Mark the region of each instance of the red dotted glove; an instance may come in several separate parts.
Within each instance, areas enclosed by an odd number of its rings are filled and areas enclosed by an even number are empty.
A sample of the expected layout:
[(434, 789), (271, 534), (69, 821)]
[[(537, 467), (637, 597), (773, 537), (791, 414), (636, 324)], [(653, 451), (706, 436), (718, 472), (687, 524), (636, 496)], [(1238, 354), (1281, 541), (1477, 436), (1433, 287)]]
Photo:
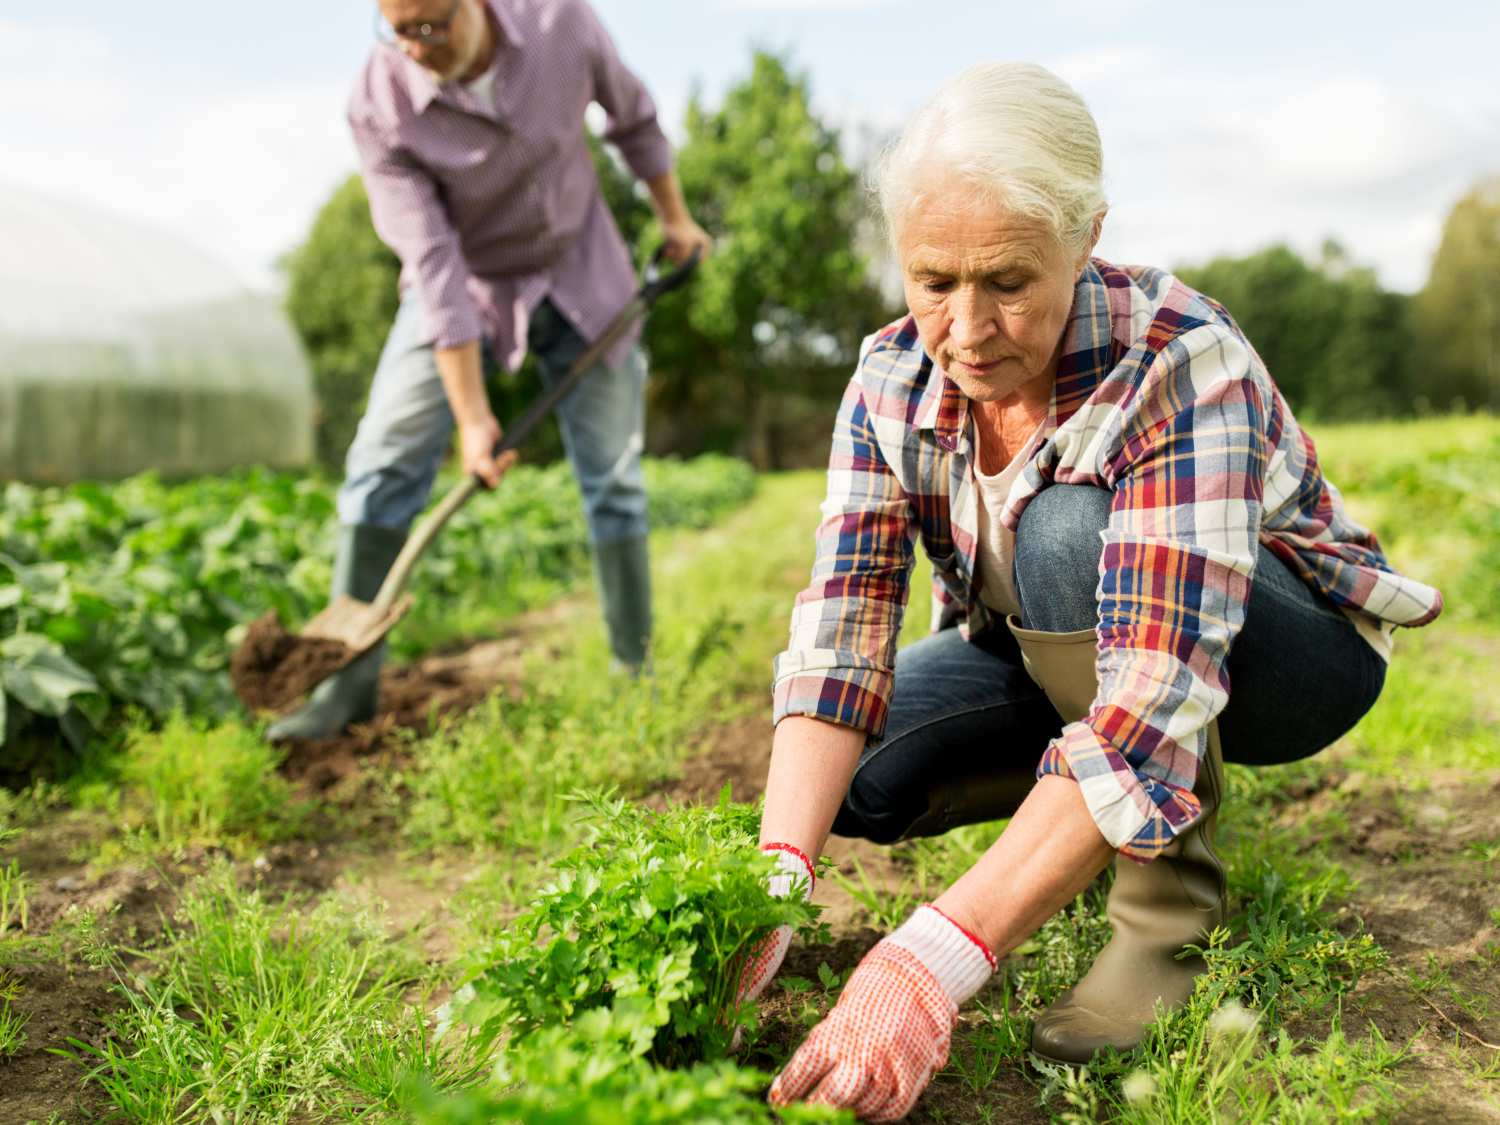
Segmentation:
[[(752, 948), (741, 974), (737, 998), (739, 1004), (755, 1000), (762, 994), (781, 966), (789, 947), (793, 932), (791, 925), (782, 925), (774, 930)], [(790, 845), (775, 843), (762, 844), (761, 851), (777, 857), (777, 872), (769, 879), (768, 890), (773, 897), (785, 897), (796, 891), (806, 901), (810, 898), (815, 881), (813, 864), (805, 854)]]
[(798, 1100), (851, 1109), (861, 1118), (873, 1122), (896, 1121), (908, 1114), (934, 1074), (946, 1064), (958, 1010), (995, 971), (995, 960), (984, 944), (930, 905), (920, 907), (907, 922), (868, 953), (849, 978), (834, 1009), (813, 1031), (772, 1085), (768, 1101), (778, 1107)]

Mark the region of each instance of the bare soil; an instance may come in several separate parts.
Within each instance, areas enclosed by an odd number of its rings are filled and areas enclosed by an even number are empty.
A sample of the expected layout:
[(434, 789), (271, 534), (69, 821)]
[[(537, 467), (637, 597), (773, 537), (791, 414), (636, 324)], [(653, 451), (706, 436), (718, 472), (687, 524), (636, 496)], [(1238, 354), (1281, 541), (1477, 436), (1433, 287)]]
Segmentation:
[(242, 643), (231, 657), (230, 672), (231, 682), (239, 699), (251, 712), (264, 711), (279, 712), (293, 704), (352, 658), (347, 646), (338, 640), (305, 637), (285, 631), (276, 612), (268, 611), (252, 622)]

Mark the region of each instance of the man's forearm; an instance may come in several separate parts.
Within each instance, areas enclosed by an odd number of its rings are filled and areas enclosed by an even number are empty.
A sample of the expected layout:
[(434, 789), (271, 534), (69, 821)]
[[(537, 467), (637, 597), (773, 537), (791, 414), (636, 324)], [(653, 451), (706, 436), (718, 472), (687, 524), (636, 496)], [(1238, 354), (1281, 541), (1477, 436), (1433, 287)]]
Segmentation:
[(1088, 885), (1116, 853), (1099, 832), (1074, 780), (1049, 774), (1040, 779), (996, 842), (934, 905), (983, 940), (998, 959), (1007, 955)]
[(451, 408), (458, 425), (480, 423), (492, 417), (489, 403), (485, 392), (479, 342), (475, 340), (455, 347), (434, 349), (435, 361)]
[(822, 850), (835, 817), (847, 791), (866, 738), (865, 732), (804, 716), (788, 716), (776, 726), (761, 827), (761, 843), (790, 843), (815, 861)]
[(670, 170), (646, 181), (653, 208), (659, 220), (664, 224), (692, 221), (686, 204), (679, 181), (674, 171)]

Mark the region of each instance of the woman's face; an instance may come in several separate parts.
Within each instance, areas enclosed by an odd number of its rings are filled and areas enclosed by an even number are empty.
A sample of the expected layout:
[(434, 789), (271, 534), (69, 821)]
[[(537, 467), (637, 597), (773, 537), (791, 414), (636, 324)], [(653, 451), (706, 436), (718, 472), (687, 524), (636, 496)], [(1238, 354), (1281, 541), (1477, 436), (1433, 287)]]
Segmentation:
[(927, 194), (901, 230), (898, 248), (907, 300), (927, 352), (968, 398), (986, 403), (1006, 399), (1028, 384), (1043, 379), (1050, 390), (1077, 281), (1088, 259), (1088, 250), (1075, 257), (1063, 248), (1041, 221), (1012, 214), (962, 186)]

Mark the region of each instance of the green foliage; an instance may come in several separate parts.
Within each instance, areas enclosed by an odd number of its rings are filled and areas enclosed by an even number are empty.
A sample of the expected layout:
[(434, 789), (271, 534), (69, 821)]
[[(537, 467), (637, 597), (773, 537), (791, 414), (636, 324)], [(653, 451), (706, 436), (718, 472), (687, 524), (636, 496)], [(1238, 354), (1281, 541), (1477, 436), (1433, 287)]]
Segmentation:
[(425, 1091), (416, 1099), (408, 1118), (418, 1125), (688, 1125), (760, 1125), (776, 1120), (787, 1122), (853, 1122), (850, 1113), (797, 1105), (774, 1115), (759, 1094), (769, 1077), (758, 1071), (723, 1060), (675, 1070), (658, 1067), (624, 1050), (608, 1031), (593, 1039), (581, 1029), (549, 1028), (507, 1056), (499, 1084), (442, 1097)]
[[(5, 484), (0, 526), (0, 737), (8, 740), (39, 719), (50, 719), (79, 744), (104, 721), (111, 705), (134, 704), (159, 720), (174, 712), (200, 717), (224, 715), (235, 705), (225, 670), (242, 626), (269, 607), (291, 628), (326, 602), (336, 522), (333, 487), (324, 479), (254, 470), (168, 486), (148, 474), (108, 487), (86, 482), (58, 489)], [(589, 572), (587, 530), (571, 471), (561, 464), (542, 469), (517, 467), (495, 493), (479, 497), (455, 516), (412, 578), (417, 607), (394, 639), (399, 656), (487, 627), (498, 617), (545, 602)], [(715, 456), (691, 462), (648, 462), (645, 469), (653, 525), (701, 527), (753, 494), (755, 473), (743, 462)]]
[(339, 468), (362, 413), (375, 367), (397, 308), (400, 262), (375, 233), (363, 184), (357, 175), (350, 175), (317, 214), (307, 238), (285, 261), (287, 284), (285, 306), (309, 357), (319, 409), (316, 431), (316, 450), (321, 463), (333, 470)]
[(633, 1054), (671, 1065), (724, 1055), (736, 1026), (749, 1021), (734, 999), (741, 969), (752, 944), (778, 925), (809, 926), (819, 910), (794, 898), (772, 898), (765, 886), (775, 864), (755, 848), (756, 808), (731, 804), (726, 791), (716, 808), (684, 807), (657, 815), (620, 799), (581, 794), (578, 798), (592, 825), (591, 840), (558, 860), (555, 877), (480, 959), (483, 968), (465, 991), (455, 1014), (492, 1040), (506, 1033), (514, 1044), (545, 1028), (578, 1024), (618, 1040)]
[(799, 407), (817, 418), (815, 433), (824, 437), (861, 339), (887, 318), (856, 248), (861, 202), (856, 175), (844, 163), (836, 132), (811, 113), (808, 81), (774, 53), (756, 51), (749, 76), (729, 89), (718, 109), (708, 109), (695, 97), (690, 103), (677, 167), (686, 198), (698, 222), (721, 239), (684, 300), (663, 302), (648, 327), (656, 416), (691, 419), (691, 433), (673, 432), (670, 420), (663, 425), (673, 442), (699, 441), (693, 448), (744, 448), (757, 466), (774, 468), (795, 451), (781, 431), (796, 422)]
[(141, 819), (146, 839), (154, 847), (177, 848), (193, 843), (218, 843), (232, 837), (265, 842), (286, 834), (297, 826), (301, 810), (292, 802), (293, 788), (276, 771), (281, 755), (253, 730), (232, 722), (208, 728), (178, 715), (172, 715), (158, 732), (139, 728), (130, 732), (122, 758), (117, 764), (121, 781), (132, 797), (140, 797), (145, 807)]
[(94, 1059), (88, 1078), (104, 1089), (117, 1111), (130, 1120), (197, 1122), (240, 1120), (288, 1122), (339, 1106), (364, 1109), (395, 1097), (389, 1060), (393, 1051), (446, 1086), (472, 1077), (475, 1063), (461, 1051), (435, 1053), (419, 1015), (402, 1002), (402, 992), (420, 976), (420, 964), (387, 942), (376, 920), (330, 898), (304, 915), (289, 898), (273, 904), (254, 891), (240, 891), (226, 866), (184, 892), (176, 920), (167, 926), (160, 949), (138, 955), (145, 964), (119, 986), (126, 1007), (110, 1021), (111, 1034), (95, 1045), (70, 1040), (79, 1060)]
[(1479, 183), (1453, 207), (1446, 220), (1427, 283), (1415, 300), (1415, 317), (1422, 392), (1431, 402), (1446, 408), (1451, 402), (1500, 410), (1500, 177), (1491, 177)]
[(20, 989), (19, 982), (7, 973), (0, 971), (0, 1060), (6, 1059), (19, 1051), (26, 1041), (25, 1026), (29, 1019), (29, 1015), (15, 1011), (13, 1004), (18, 998)]
[(1410, 412), (1421, 389), (1413, 387), (1411, 326), (1407, 297), (1381, 288), (1371, 270), (1350, 265), (1340, 247), (1329, 242), (1320, 262), (1311, 266), (1285, 245), (1277, 245), (1243, 258), (1220, 258), (1200, 267), (1181, 266), (1174, 271), (1185, 283), (1224, 304), (1251, 342), (1295, 412), (1303, 419), (1336, 420), (1378, 417)]

